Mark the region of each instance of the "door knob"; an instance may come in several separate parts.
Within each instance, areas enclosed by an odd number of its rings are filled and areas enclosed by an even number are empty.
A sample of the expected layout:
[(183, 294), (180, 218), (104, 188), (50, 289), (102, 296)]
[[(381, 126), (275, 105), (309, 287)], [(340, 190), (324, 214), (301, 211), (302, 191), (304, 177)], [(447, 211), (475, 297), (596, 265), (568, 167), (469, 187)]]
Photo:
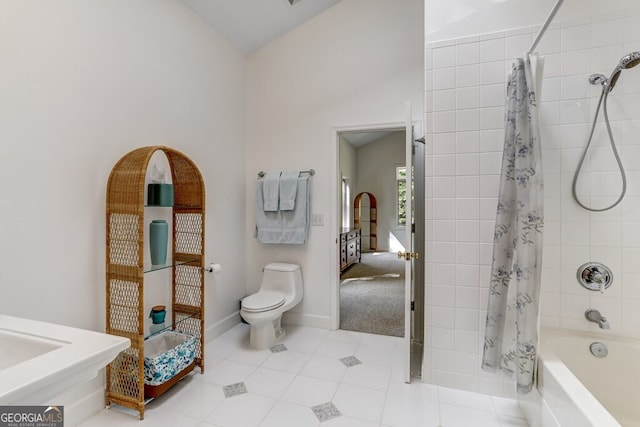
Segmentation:
[(406, 252), (398, 251), (397, 255), (399, 259), (403, 259), (403, 257), (406, 261), (417, 260), (419, 259), (419, 253), (417, 252)]

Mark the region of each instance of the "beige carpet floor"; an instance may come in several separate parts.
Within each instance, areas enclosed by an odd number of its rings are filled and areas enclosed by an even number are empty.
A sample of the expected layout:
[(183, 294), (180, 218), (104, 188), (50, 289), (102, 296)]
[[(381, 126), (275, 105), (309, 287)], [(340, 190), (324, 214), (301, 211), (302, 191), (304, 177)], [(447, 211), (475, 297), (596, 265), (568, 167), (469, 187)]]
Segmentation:
[(340, 296), (340, 329), (391, 336), (404, 336), (404, 261), (398, 259), (397, 254), (388, 252), (370, 252), (362, 254), (361, 263), (352, 265), (341, 275)]

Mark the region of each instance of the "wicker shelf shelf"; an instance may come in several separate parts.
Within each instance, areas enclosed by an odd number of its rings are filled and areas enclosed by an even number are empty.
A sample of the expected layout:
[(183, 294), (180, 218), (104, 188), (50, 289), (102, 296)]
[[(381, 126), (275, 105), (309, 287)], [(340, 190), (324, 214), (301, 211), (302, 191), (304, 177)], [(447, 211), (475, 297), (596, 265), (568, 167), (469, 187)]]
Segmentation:
[(146, 340), (156, 335), (166, 331), (170, 331), (185, 332), (182, 327), (182, 324), (187, 324), (187, 322), (191, 320), (193, 316), (187, 315), (178, 320), (174, 323), (170, 323), (163, 327), (156, 329), (152, 329), (149, 324), (151, 322), (145, 322), (147, 326), (145, 330), (148, 331), (154, 330), (146, 334), (144, 338)]
[(200, 262), (200, 257), (195, 258), (185, 259), (179, 261), (156, 265), (148, 263), (144, 263), (144, 273), (150, 273), (156, 271), (164, 270), (172, 268), (176, 266), (193, 264)]
[[(140, 419), (144, 419), (144, 410), (146, 402), (144, 376), (144, 341), (151, 335), (144, 303), (145, 277), (158, 270), (171, 271), (171, 292), (170, 317), (164, 330), (178, 330), (196, 336), (195, 360), (191, 367), (200, 367), (200, 373), (204, 372), (204, 256), (205, 195), (202, 177), (196, 165), (182, 153), (165, 146), (151, 146), (137, 149), (127, 154), (118, 161), (111, 172), (107, 186), (106, 225), (106, 333), (126, 337), (131, 340), (131, 346), (125, 350), (106, 368), (106, 407), (115, 403), (138, 411)], [(170, 258), (172, 262), (162, 265), (145, 264), (145, 212), (161, 212), (154, 209), (160, 209), (171, 213), (172, 232)], [(174, 192), (174, 207), (145, 206), (145, 183), (147, 168), (152, 155), (159, 151), (163, 152), (169, 164)], [(167, 381), (167, 389), (179, 379)]]

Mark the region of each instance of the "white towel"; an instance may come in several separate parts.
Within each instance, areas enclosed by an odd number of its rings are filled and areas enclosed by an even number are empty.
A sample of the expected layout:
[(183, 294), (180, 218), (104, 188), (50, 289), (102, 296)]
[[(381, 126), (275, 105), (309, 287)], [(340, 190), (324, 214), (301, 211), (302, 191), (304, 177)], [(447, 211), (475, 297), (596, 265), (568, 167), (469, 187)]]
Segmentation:
[(310, 190), (307, 176), (298, 178), (295, 205), (294, 210), (288, 211), (265, 212), (262, 208), (264, 203), (263, 198), (263, 188), (264, 184), (263, 180), (258, 180), (256, 186), (256, 225), (255, 236), (261, 243), (284, 244), (304, 244), (307, 238), (310, 219)]
[(263, 206), (259, 207), (263, 210), (269, 212), (278, 211), (279, 193), (279, 186), (280, 172), (279, 171), (275, 172), (266, 172), (266, 173), (263, 179), (264, 184), (263, 187)]
[(298, 183), (298, 178), (301, 172), (296, 170), (297, 171), (283, 171), (280, 177), (279, 184), (279, 209), (283, 211), (290, 211), (294, 209)]

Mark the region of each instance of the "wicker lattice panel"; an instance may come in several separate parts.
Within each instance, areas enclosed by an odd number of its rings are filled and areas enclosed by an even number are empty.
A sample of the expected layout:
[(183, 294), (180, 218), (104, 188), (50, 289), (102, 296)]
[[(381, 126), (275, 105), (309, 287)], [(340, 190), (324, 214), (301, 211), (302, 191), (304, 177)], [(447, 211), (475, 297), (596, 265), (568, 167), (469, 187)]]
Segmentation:
[(139, 309), (140, 296), (138, 290), (139, 284), (135, 282), (131, 282), (122, 280), (112, 279), (110, 283), (109, 293), (110, 297), (110, 318), (109, 327), (115, 331), (120, 331), (133, 333), (137, 333), (140, 327), (138, 315)]
[(180, 331), (185, 333), (190, 334), (196, 337), (196, 342), (195, 355), (196, 361), (201, 367), (203, 362), (202, 339), (202, 332), (201, 323), (200, 319), (184, 314), (176, 314), (176, 324), (178, 325), (176, 329)]
[(202, 215), (197, 213), (177, 213), (175, 216), (175, 251), (180, 253), (193, 254), (202, 254), (202, 232), (203, 228)]
[(188, 264), (173, 266), (172, 305), (174, 327), (197, 337), (196, 364), (204, 372), (203, 336), (204, 320), (204, 220), (205, 208), (204, 184), (199, 170), (191, 160), (178, 151), (163, 146), (141, 147), (129, 153), (117, 162), (111, 172), (107, 186), (106, 227), (106, 305), (106, 333), (129, 337), (132, 342), (130, 348), (122, 352), (107, 368), (106, 404), (116, 403), (137, 410), (143, 420), (145, 403), (143, 366), (144, 354), (144, 320), (148, 314), (144, 312), (144, 227), (142, 223), (145, 214), (144, 201), (146, 172), (152, 155), (157, 151), (162, 151), (169, 162), (174, 190), (174, 205), (173, 209), (174, 227), (172, 255), (174, 262)]
[(116, 265), (137, 266), (139, 258), (139, 248), (138, 241), (140, 233), (139, 226), (139, 215), (112, 213), (109, 217), (109, 262)]
[(175, 275), (174, 279), (175, 287), (175, 303), (185, 305), (194, 306), (198, 307), (202, 305), (202, 296), (200, 284), (203, 278), (203, 270), (196, 266), (185, 265), (175, 266)]
[(119, 354), (117, 358), (110, 364), (109, 376), (111, 392), (134, 399), (138, 399), (139, 389), (139, 369), (138, 365), (139, 355), (139, 351), (134, 348), (129, 348)]

